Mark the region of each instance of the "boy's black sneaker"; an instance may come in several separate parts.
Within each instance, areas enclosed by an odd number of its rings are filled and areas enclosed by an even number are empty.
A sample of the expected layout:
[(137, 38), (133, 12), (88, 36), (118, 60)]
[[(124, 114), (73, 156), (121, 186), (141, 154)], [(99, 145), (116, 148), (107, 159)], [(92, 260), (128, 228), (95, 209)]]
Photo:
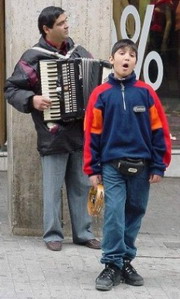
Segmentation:
[(123, 274), (124, 282), (127, 284), (134, 286), (142, 286), (144, 284), (144, 280), (143, 279), (137, 272), (133, 267), (131, 264), (131, 261), (127, 259), (125, 259), (124, 262), (123, 270)]
[(114, 286), (119, 285), (123, 278), (122, 275), (122, 270), (117, 267), (116, 265), (112, 264), (106, 264), (105, 268), (99, 275), (96, 280), (96, 289), (103, 291), (107, 291), (111, 290), (112, 286)]

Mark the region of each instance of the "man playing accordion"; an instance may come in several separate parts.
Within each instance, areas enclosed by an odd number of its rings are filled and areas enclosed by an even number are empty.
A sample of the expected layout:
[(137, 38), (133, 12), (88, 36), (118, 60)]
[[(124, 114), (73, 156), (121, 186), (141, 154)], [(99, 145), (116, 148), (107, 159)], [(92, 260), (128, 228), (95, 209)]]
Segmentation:
[(66, 122), (60, 121), (53, 135), (44, 121), (44, 111), (53, 104), (49, 97), (41, 93), (40, 71), (39, 66), (40, 61), (56, 59), (60, 57), (65, 57), (75, 58), (84, 57), (91, 58), (90, 53), (80, 45), (76, 46), (71, 38), (69, 38), (69, 28), (66, 14), (62, 8), (51, 6), (43, 9), (38, 18), (38, 25), (41, 36), (39, 41), (35, 46), (24, 53), (17, 64), (11, 77), (7, 79), (5, 86), (5, 96), (9, 103), (15, 107), (18, 111), (25, 113), (31, 113), (37, 133), (37, 148), (41, 156), (43, 176), (43, 201), (44, 215), (43, 219), (44, 229), (44, 233), (43, 238), (48, 249), (56, 251), (61, 250), (64, 237), (61, 222), (61, 189), (65, 180), (72, 227), (72, 237), (74, 243), (96, 249), (100, 249), (100, 242), (95, 239), (91, 227), (91, 219), (87, 212), (87, 196), (89, 188), (88, 178), (82, 172), (82, 157), (83, 135), (83, 128), (82, 119), (75, 119), (70, 122)]

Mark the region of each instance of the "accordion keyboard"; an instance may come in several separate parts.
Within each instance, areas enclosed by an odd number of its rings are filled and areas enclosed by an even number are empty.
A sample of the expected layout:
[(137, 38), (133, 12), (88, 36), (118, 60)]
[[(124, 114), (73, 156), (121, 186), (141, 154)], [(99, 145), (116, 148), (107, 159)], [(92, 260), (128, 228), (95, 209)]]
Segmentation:
[(55, 121), (60, 119), (61, 118), (61, 114), (60, 101), (58, 95), (58, 89), (57, 84), (58, 78), (57, 67), (57, 63), (55, 60), (51, 60), (45, 61), (47, 60), (43, 60), (41, 61), (40, 62), (40, 67), (41, 83), (42, 95), (46, 96), (51, 99), (52, 103), (51, 107), (45, 110), (44, 111), (44, 120), (45, 122), (50, 121)]
[(65, 115), (67, 113), (77, 112), (77, 100), (76, 95), (77, 97), (76, 90), (77, 92), (76, 74), (74, 66), (75, 66), (74, 61), (70, 61), (66, 62), (61, 62), (61, 64), (58, 64), (58, 68), (60, 69), (59, 74), (61, 74), (61, 80), (60, 78), (62, 89), (62, 94), (64, 101), (64, 111)]
[(62, 87), (61, 94), (62, 99), (61, 104), (61, 108), (62, 118), (65, 120), (69, 120), (81, 118), (84, 113), (83, 93), (82, 90), (81, 69), (81, 60), (77, 59), (68, 59), (70, 60), (61, 61), (57, 61), (58, 75), (60, 86)]

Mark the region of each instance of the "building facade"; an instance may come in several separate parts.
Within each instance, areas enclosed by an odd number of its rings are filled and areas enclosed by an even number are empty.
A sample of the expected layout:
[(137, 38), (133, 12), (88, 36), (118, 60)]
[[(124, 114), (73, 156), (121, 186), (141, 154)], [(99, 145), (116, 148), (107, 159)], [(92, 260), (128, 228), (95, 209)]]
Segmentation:
[[(1, 40), (5, 42), (1, 44), (0, 86), (1, 84), (0, 101), (1, 112), (0, 147), (6, 140), (6, 126), (7, 128), (8, 160), (8, 189), (10, 208), (10, 220), (13, 234), (40, 235), (42, 232), (42, 204), (41, 171), (39, 157), (36, 148), (36, 136), (31, 116), (20, 113), (7, 104), (5, 108), (2, 87), (5, 77), (10, 76), (16, 63), (24, 51), (34, 45), (40, 37), (37, 27), (37, 19), (39, 14), (44, 7), (52, 5), (61, 6), (65, 9), (69, 17), (70, 35), (76, 42), (84, 46), (97, 58), (108, 59), (112, 44), (121, 37), (128, 37), (137, 42), (139, 48), (138, 63), (136, 71), (139, 77), (153, 85), (156, 89), (161, 99), (168, 116), (171, 131), (173, 148), (173, 157), (171, 166), (167, 172), (168, 176), (180, 176), (180, 103), (179, 64), (180, 60), (179, 33), (179, 1), (146, 1), (100, 0), (66, 0), (42, 1), (34, 0), (30, 1), (24, 0), (0, 0), (0, 32)], [(70, 228), (66, 204), (64, 204), (64, 230), (69, 234)], [(164, 33), (167, 38), (165, 44), (163, 38)], [(161, 3), (167, 2), (168, 8)]]

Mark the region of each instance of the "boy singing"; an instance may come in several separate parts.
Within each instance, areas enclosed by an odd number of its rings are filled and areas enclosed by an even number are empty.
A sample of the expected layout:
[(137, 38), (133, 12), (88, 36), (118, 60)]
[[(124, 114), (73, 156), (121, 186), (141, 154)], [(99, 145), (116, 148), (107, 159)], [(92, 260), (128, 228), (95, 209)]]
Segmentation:
[(96, 188), (98, 183), (103, 182), (105, 190), (105, 204), (102, 248), (103, 252), (101, 262), (105, 267), (96, 280), (96, 288), (99, 290), (110, 290), (114, 285), (118, 285), (121, 281), (134, 286), (141, 286), (145, 282), (130, 263), (135, 258), (137, 249), (135, 245), (135, 241), (141, 225), (141, 221), (145, 213), (148, 201), (150, 184), (159, 182), (163, 176), (166, 169), (170, 162), (171, 143), (167, 120), (160, 101), (155, 91), (147, 84), (137, 79), (134, 70), (137, 60), (137, 47), (130, 39), (123, 39), (114, 44), (110, 58), (110, 62), (113, 67), (114, 73), (110, 74), (107, 82), (95, 88), (90, 97), (85, 117), (84, 171), (89, 177), (91, 184)]

